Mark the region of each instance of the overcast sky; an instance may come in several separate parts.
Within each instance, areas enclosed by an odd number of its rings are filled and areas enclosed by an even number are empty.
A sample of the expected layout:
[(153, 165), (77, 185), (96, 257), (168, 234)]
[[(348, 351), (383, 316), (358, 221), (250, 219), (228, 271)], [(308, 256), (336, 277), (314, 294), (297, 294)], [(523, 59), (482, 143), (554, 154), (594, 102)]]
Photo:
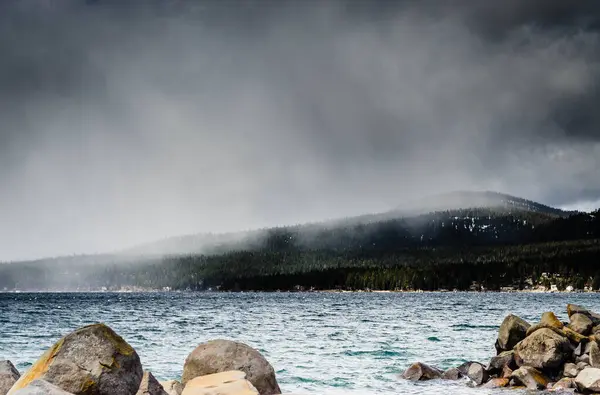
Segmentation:
[(294, 223), (387, 210), (419, 196), (464, 189), (491, 189), (562, 207), (600, 208), (600, 1), (505, 0), (501, 1), (267, 1), (1, 0), (0, 13), (0, 261), (62, 254), (105, 252), (172, 235), (210, 231), (224, 231)]

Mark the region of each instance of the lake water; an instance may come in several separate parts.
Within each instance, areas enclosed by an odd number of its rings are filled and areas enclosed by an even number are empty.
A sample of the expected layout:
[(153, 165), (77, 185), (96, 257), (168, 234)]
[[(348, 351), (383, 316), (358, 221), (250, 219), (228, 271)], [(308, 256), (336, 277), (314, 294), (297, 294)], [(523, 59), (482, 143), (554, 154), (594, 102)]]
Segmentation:
[(554, 311), (560, 319), (567, 320), (566, 303), (577, 303), (600, 312), (600, 297), (595, 294), (454, 293), (169, 293), (8, 294), (0, 294), (0, 359), (11, 359), (22, 372), (60, 337), (78, 327), (95, 322), (105, 322), (127, 340), (138, 352), (145, 368), (161, 379), (180, 379), (184, 360), (198, 343), (217, 338), (242, 341), (260, 350), (273, 365), (283, 391), (310, 394), (428, 394), (443, 390), (447, 394), (484, 394), (493, 392), (469, 388), (463, 383), (438, 382), (414, 383), (399, 380), (398, 375), (413, 361), (423, 361), (445, 369), (468, 360), (487, 361), (495, 352), (493, 345), (498, 327), (505, 315), (511, 312), (535, 323), (544, 311)]

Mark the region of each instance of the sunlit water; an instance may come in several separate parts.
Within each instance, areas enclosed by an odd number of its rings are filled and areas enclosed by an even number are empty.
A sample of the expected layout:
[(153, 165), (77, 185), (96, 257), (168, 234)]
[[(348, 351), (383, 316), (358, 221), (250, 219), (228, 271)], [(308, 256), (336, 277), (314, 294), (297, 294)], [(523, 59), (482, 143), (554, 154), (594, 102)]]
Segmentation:
[(409, 383), (397, 377), (413, 361), (423, 361), (445, 369), (468, 360), (487, 361), (493, 354), (497, 328), (506, 314), (512, 312), (530, 321), (537, 321), (543, 311), (554, 310), (560, 319), (566, 320), (566, 303), (578, 303), (600, 312), (600, 298), (594, 294), (427, 293), (421, 294), (379, 293), (209, 293), (96, 294), (0, 294), (0, 359), (11, 359), (22, 372), (60, 337), (78, 327), (95, 322), (105, 322), (125, 338), (139, 353), (145, 369), (152, 371), (159, 379), (180, 379), (184, 360), (198, 343), (217, 338), (242, 341), (260, 350), (274, 366), (283, 391), (310, 394), (427, 394), (443, 391), (448, 394), (486, 394), (485, 390), (469, 388), (464, 382), (453, 383), (445, 382)]

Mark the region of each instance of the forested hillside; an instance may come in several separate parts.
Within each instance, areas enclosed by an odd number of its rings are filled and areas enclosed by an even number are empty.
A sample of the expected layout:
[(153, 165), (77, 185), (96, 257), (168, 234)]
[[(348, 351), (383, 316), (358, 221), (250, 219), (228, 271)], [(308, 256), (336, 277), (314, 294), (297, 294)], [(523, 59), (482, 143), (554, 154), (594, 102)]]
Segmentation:
[(499, 204), (492, 207), (438, 211), (420, 215), (394, 217), (393, 213), (359, 217), (331, 222), (267, 229), (243, 234), (212, 236), (213, 244), (205, 241), (202, 253), (155, 255), (103, 255), (49, 259), (0, 265), (0, 290), (91, 290), (139, 287), (144, 289), (239, 290), (346, 289), (400, 289), (404, 290), (469, 289), (475, 284), (491, 290), (506, 287), (523, 288), (552, 281), (561, 286), (600, 288), (600, 213), (568, 213), (531, 202), (513, 199), (511, 204)]

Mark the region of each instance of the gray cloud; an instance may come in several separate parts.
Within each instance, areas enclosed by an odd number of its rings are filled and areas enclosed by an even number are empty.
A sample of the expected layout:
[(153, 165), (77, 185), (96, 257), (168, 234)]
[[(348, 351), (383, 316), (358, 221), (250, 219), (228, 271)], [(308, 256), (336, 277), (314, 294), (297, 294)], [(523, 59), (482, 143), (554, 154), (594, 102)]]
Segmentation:
[(505, 1), (501, 7), (475, 1), (439, 2), (295, 2), (87, 1), (8, 1), (0, 3), (0, 180), (0, 260), (69, 253), (105, 251), (175, 234), (243, 229), (381, 211), (423, 195), (459, 189), (493, 189), (560, 206), (600, 200), (600, 121), (597, 111), (600, 65), (597, 2), (581, 2), (565, 9), (565, 1)]

